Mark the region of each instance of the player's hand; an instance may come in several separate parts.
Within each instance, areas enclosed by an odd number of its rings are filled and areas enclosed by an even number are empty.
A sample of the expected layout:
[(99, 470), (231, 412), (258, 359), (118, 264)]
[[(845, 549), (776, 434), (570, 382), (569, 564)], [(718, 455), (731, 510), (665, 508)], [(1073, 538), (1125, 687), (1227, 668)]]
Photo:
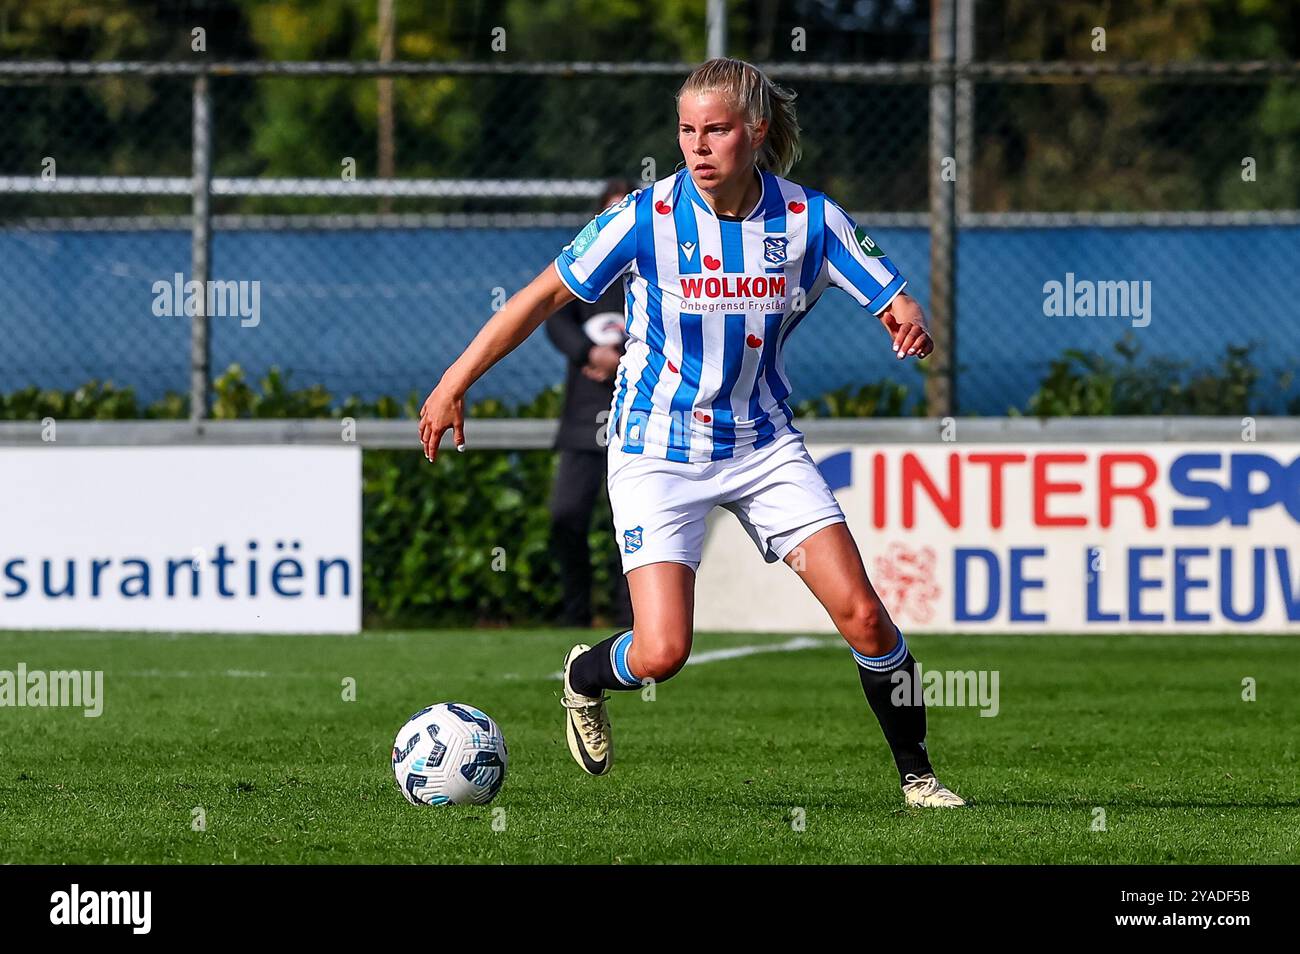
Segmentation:
[(431, 393), (423, 404), (419, 420), (420, 439), (429, 462), (435, 462), (439, 445), (448, 428), (452, 429), (457, 450), (464, 450), (464, 412), (462, 395), (450, 393), (439, 384)]
[(929, 332), (922, 309), (910, 296), (899, 294), (891, 304), (879, 317), (891, 337), (894, 351), (899, 359), (905, 359), (908, 355), (913, 355), (922, 360), (934, 351), (934, 342)]

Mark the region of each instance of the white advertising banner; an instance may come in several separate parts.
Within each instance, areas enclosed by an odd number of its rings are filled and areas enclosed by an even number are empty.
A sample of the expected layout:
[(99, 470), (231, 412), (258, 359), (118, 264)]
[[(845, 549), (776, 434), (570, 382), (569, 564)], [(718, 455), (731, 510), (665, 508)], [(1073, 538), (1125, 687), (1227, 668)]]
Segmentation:
[[(1243, 443), (1234, 448), (1218, 444), (1107, 445), (1095, 444), (808, 446), (843, 508), (871, 579), (901, 630), (921, 632), (1300, 632), (1300, 444)], [(714, 511), (697, 582), (696, 625), (700, 630), (835, 631), (825, 611), (788, 567), (767, 567), (733, 515), (720, 509)]]
[(361, 455), (358, 447), (225, 447), (73, 448), (0, 448), (0, 629), (77, 629), (357, 633), (361, 622)]

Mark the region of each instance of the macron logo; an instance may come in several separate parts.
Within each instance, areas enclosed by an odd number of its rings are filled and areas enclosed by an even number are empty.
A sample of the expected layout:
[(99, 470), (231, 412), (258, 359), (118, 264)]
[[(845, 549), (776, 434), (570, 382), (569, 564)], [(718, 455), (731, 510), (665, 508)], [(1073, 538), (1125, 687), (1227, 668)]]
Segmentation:
[(680, 243), (681, 250), (688, 261), (692, 259), (697, 246), (693, 243), (687, 242), (685, 243)]
[(51, 896), (50, 922), (54, 925), (131, 925), (135, 934), (149, 934), (151, 927), (151, 891), (81, 891), (78, 884), (72, 883), (70, 891), (56, 891)]

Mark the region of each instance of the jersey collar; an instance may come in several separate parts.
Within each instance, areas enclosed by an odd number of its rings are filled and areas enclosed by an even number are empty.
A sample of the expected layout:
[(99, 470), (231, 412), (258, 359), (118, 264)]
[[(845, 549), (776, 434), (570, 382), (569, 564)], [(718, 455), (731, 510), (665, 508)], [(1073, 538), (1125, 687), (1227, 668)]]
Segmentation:
[[(684, 178), (684, 189), (693, 202), (705, 211), (710, 216), (717, 218), (716, 213), (699, 191), (688, 168), (681, 171)], [(769, 187), (767, 175), (755, 166), (755, 172), (760, 178), (760, 195), (752, 211), (740, 221), (750, 221), (763, 216)]]

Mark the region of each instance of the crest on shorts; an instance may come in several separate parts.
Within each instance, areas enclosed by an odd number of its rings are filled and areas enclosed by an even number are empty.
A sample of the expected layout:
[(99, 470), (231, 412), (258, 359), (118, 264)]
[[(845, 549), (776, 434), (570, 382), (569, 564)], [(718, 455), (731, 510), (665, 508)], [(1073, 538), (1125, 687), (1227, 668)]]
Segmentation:
[(781, 265), (786, 263), (788, 238), (784, 237), (764, 237), (764, 260), (771, 265)]
[(624, 553), (633, 553), (640, 549), (642, 542), (642, 538), (643, 528), (640, 525), (624, 531)]

